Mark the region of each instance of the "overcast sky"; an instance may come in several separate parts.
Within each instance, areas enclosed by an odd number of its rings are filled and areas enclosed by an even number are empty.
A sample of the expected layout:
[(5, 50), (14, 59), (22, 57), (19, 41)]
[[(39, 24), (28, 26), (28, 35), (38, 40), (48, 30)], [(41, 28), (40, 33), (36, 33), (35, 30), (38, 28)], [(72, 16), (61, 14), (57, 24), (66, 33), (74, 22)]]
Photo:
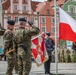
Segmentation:
[(34, 1), (36, 1), (43, 2), (48, 0), (31, 0)]

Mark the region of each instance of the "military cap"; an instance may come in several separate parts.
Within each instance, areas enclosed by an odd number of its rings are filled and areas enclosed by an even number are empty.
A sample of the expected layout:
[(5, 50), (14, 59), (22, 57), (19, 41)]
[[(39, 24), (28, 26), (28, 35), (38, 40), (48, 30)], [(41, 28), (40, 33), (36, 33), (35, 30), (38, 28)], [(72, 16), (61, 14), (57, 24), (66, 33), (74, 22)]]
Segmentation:
[(45, 35), (50, 36), (50, 33), (48, 32), (45, 33), (47, 34)]
[(13, 20), (9, 20), (6, 22), (10, 25), (14, 25), (15, 23), (15, 21)]
[(19, 21), (22, 21), (27, 22), (25, 18), (19, 18)]

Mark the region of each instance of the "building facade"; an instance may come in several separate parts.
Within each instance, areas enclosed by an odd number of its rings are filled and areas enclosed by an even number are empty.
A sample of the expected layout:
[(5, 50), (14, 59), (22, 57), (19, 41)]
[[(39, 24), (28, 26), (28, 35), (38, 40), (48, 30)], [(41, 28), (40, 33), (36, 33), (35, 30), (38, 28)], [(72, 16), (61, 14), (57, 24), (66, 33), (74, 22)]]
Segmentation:
[[(15, 20), (16, 21), (15, 25), (14, 30), (17, 30), (19, 26), (19, 25), (18, 21), (20, 17), (22, 17), (26, 18), (27, 21), (31, 21), (34, 22), (35, 25), (39, 27), (41, 33), (44, 32), (50, 32), (51, 33), (51, 37), (54, 37), (55, 33), (55, 27), (54, 23), (55, 25), (54, 10), (54, 0), (49, 0), (42, 2), (37, 2), (29, 0), (5, 0), (2, 4), (3, 11), (2, 9), (3, 13), (3, 25), (6, 30), (7, 28), (7, 21), (10, 20)], [(57, 5), (62, 6), (66, 1), (67, 0), (57, 0)], [(27, 27), (26, 28), (30, 29), (29, 25), (28, 24), (27, 22)]]

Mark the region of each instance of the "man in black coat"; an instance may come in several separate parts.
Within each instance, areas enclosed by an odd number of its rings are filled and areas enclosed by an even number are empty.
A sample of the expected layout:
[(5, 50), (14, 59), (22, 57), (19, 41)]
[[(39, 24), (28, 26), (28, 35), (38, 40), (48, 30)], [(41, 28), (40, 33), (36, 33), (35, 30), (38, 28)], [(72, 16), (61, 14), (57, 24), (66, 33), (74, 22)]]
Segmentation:
[(50, 37), (50, 33), (48, 31), (46, 34), (45, 43), (46, 49), (48, 53), (49, 58), (44, 64), (45, 74), (51, 74), (50, 69), (50, 64), (52, 60), (52, 52), (54, 49), (54, 43), (52, 39)]

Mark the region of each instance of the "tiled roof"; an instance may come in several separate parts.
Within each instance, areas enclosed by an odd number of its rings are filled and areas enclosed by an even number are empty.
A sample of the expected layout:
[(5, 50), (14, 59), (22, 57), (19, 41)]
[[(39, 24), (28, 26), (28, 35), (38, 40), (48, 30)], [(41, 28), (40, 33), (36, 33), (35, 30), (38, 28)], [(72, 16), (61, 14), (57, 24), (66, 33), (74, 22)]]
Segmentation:
[(47, 12), (47, 8), (50, 12), (49, 16), (50, 15), (54, 15), (54, 11), (50, 6), (50, 2), (43, 2), (41, 3), (40, 3), (37, 5), (36, 12), (38, 12), (43, 15), (47, 15), (46, 10)]
[(10, 0), (7, 0), (3, 2), (2, 5), (3, 9), (6, 10), (9, 8), (10, 4)]
[(45, 2), (41, 2), (43, 3), (40, 3), (37, 5), (36, 12), (39, 12), (45, 4)]
[[(56, 1), (57, 5), (62, 5), (68, 0), (58, 0)], [(51, 1), (51, 6), (54, 6), (54, 0)]]
[(40, 2), (31, 1), (31, 7), (33, 11), (36, 11), (37, 6)]

